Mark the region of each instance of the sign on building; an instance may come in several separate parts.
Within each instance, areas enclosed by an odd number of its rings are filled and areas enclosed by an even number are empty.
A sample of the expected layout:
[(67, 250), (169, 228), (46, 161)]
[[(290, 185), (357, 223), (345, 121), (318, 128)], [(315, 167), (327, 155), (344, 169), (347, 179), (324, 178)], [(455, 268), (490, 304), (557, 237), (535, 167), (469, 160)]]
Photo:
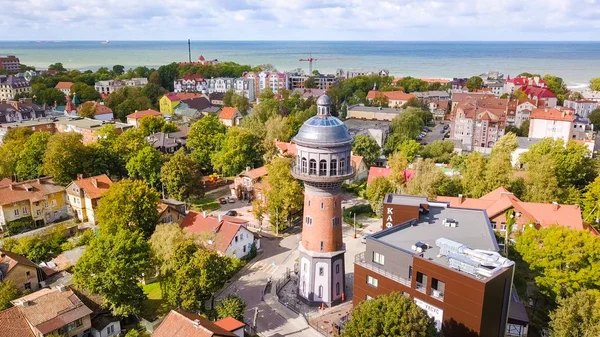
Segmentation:
[(443, 316), (443, 310), (416, 298), (414, 300), (417, 306), (418, 306), (426, 311), (428, 315), (434, 319), (436, 326), (437, 330), (440, 331), (442, 326)]

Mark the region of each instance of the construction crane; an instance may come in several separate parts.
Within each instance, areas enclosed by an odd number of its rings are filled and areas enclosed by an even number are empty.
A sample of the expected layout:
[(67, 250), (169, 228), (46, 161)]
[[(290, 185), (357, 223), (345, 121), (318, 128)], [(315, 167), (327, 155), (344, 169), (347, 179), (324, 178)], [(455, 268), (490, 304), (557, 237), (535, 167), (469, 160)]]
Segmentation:
[(309, 62), (309, 73), (312, 74), (313, 70), (313, 62), (315, 62), (315, 64), (317, 60), (323, 61), (326, 60), (339, 60), (348, 59), (346, 58), (321, 58), (317, 59), (310, 56), (309, 58), (305, 59), (299, 59), (300, 62)]

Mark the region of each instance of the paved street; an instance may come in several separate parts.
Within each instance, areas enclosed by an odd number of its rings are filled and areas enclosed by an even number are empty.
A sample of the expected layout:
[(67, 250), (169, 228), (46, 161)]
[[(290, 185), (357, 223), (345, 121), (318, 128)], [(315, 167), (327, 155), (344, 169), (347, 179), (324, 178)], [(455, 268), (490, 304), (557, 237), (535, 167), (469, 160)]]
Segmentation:
[(446, 132), (442, 133), (441, 134), (441, 129), (442, 131), (444, 125), (449, 123), (447, 121), (445, 124), (437, 123), (436, 123), (435, 127), (431, 128), (429, 128), (433, 130), (430, 132), (428, 132), (421, 142), (422, 143), (426, 143), (428, 144), (435, 141), (439, 140), (443, 140), (445, 138), (443, 138)]

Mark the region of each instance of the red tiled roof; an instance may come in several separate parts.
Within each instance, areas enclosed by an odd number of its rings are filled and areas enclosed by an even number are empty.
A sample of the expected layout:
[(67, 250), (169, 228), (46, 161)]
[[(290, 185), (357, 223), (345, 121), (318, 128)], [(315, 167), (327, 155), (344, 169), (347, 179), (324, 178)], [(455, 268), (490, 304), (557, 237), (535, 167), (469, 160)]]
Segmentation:
[(186, 231), (192, 233), (214, 233), (214, 237), (212, 247), (217, 251), (224, 254), (237, 233), (243, 225), (249, 223), (245, 220), (243, 220), (232, 217), (224, 216), (220, 222), (218, 217), (209, 215), (205, 218), (202, 213), (190, 211), (183, 220), (181, 226)]
[(219, 114), (218, 118), (223, 119), (232, 119), (235, 115), (238, 110), (236, 108), (232, 107), (223, 107), (220, 113)]
[(13, 268), (19, 264), (25, 265), (30, 267), (37, 268), (38, 266), (25, 257), (11, 252), (0, 249), (0, 272), (1, 270), (5, 277)]
[(357, 170), (360, 164), (363, 160), (363, 156), (353, 155), (351, 157), (351, 162), (352, 166)]
[(24, 316), (21, 312), (18, 307), (13, 307), (0, 312), (0, 337), (36, 337)]
[(190, 81), (191, 80), (199, 81), (203, 81), (204, 79), (202, 75), (198, 74), (191, 74), (193, 75), (184, 76), (183, 79), (184, 80)]
[(152, 337), (238, 337), (234, 334), (226, 330), (200, 315), (176, 310), (171, 310), (170, 312), (152, 334)]
[(372, 90), (370, 91), (369, 91), (367, 95), (367, 99), (372, 99), (376, 98), (377, 94), (382, 94), (388, 98), (390, 100), (409, 100), (416, 97), (416, 95), (412, 94), (408, 94), (402, 91), (391, 91), (383, 92)]
[(176, 93), (176, 95), (179, 100), (183, 100), (197, 98), (202, 96), (202, 94), (198, 93), (189, 93), (179, 92), (181, 93)]
[[(385, 168), (373, 166), (369, 168), (369, 174), (367, 180), (367, 184), (370, 184), (375, 178), (382, 177), (386, 177), (390, 175), (393, 169), (389, 168)], [(415, 172), (412, 170), (404, 170), (404, 174), (405, 182), (406, 182), (412, 178)]]
[[(92, 199), (100, 198), (109, 188), (113, 184), (109, 177), (105, 174), (102, 175), (75, 180), (71, 183), (74, 184), (79, 188), (83, 190), (86, 196)], [(70, 186), (66, 188), (69, 192)]]
[(0, 206), (5, 204), (28, 200), (34, 201), (40, 201), (45, 199), (48, 194), (59, 193), (64, 191), (64, 187), (53, 183), (52, 178), (48, 177), (47, 178), (43, 178), (4, 185), (0, 185)]
[(289, 142), (283, 142), (275, 140), (275, 146), (280, 150), (283, 155), (287, 155), (294, 156), (296, 155), (296, 144)]
[(232, 332), (241, 328), (245, 327), (245, 323), (239, 321), (232, 317), (226, 317), (226, 318), (219, 320), (215, 321), (215, 325), (216, 325), (230, 332)]
[(13, 181), (9, 178), (2, 178), (4, 179), (0, 180), (0, 187), (3, 186), (7, 186), (11, 184), (12, 182)]
[(535, 86), (531, 86), (527, 85), (529, 86), (523, 86), (520, 90), (524, 92), (528, 97), (533, 98), (537, 97), (538, 99), (547, 98), (555, 98), (558, 96), (555, 94), (547, 88), (544, 88)]
[(135, 112), (126, 116), (129, 119), (135, 119), (137, 120), (147, 116), (162, 116), (162, 114), (161, 113), (157, 111), (152, 109), (147, 109), (149, 110), (137, 111)]
[(95, 102), (95, 104), (96, 110), (95, 115), (109, 114), (113, 114), (113, 110), (108, 107), (102, 104), (100, 104), (97, 102)]
[(421, 78), (422, 81), (429, 83), (437, 83), (446, 84), (451, 82), (452, 81), (448, 79), (434, 78)]
[(266, 166), (265, 166), (260, 167), (255, 169), (251, 169), (247, 171), (246, 170), (240, 173), (240, 176), (245, 176), (251, 178), (251, 179), (255, 179), (266, 176), (268, 174)]
[(69, 89), (75, 84), (72, 82), (58, 82), (55, 87), (57, 89)]
[(537, 108), (532, 110), (530, 117), (532, 119), (540, 119), (560, 121), (567, 121), (571, 122), (575, 120), (575, 117), (572, 111), (568, 109), (564, 109), (560, 110), (555, 108)]

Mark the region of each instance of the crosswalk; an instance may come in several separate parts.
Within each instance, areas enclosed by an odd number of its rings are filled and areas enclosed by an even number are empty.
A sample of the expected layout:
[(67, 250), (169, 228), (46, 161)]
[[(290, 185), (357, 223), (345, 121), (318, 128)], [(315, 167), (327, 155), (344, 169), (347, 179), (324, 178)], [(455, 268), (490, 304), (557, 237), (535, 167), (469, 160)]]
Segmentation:
[(260, 271), (265, 273), (269, 275), (272, 275), (277, 270), (279, 266), (274, 262), (270, 261), (260, 261), (253, 265), (252, 270), (255, 271)]

